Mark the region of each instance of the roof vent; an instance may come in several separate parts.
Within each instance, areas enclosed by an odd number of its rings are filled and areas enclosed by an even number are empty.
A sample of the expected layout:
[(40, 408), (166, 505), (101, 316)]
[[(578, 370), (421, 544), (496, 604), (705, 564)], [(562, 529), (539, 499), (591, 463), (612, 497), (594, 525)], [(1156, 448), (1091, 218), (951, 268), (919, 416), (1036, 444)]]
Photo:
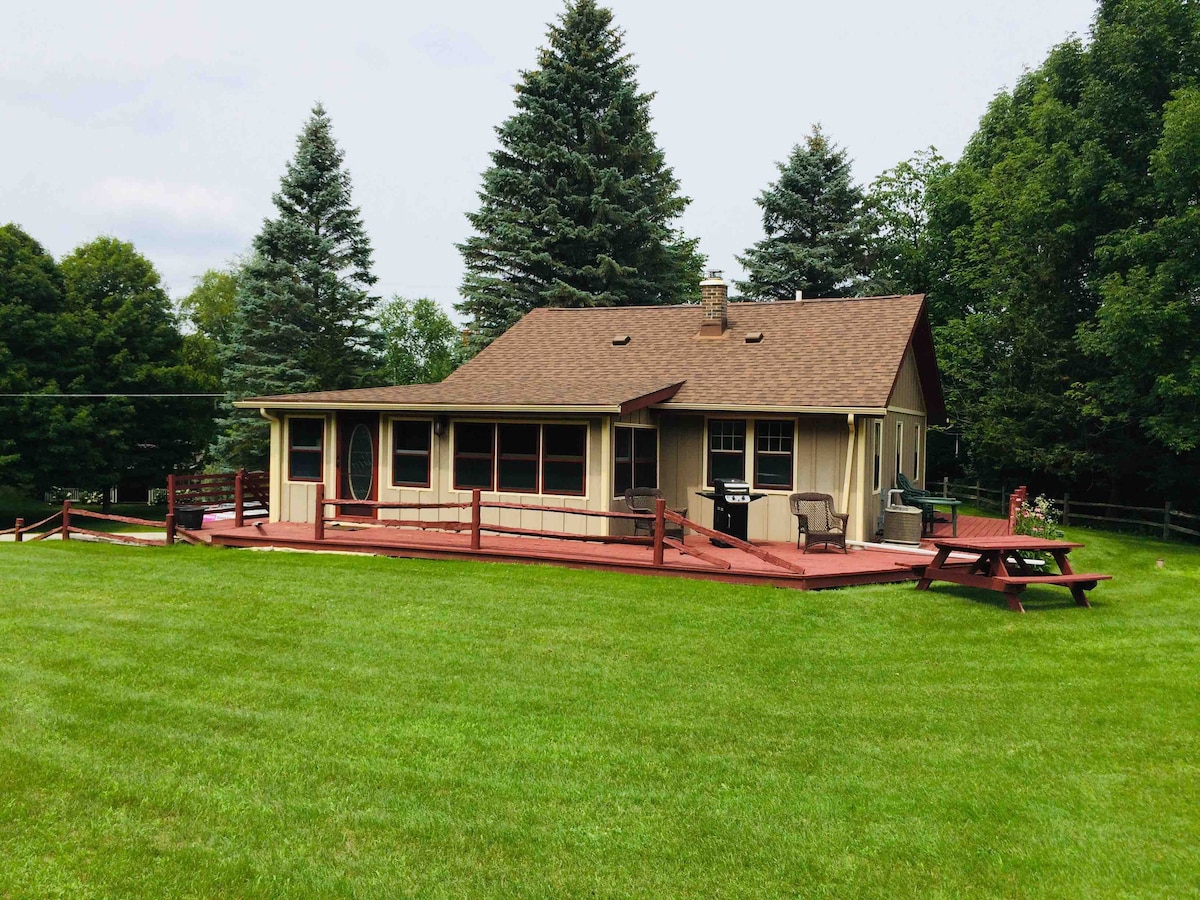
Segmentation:
[(758, 331), (759, 332), (750, 332), (745, 335), (745, 343), (758, 343), (762, 342), (764, 336), (762, 332)]
[(617, 335), (612, 338), (612, 346), (624, 346), (629, 344), (631, 339), (630, 335), (626, 334), (627, 335)]

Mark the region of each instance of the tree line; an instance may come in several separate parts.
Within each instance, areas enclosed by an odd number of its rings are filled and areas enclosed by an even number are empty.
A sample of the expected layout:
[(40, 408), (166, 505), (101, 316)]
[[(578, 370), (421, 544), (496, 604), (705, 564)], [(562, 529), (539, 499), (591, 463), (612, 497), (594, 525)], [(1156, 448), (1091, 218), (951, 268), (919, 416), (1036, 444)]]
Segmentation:
[[(124, 473), (194, 466), (258, 465), (265, 456), (265, 422), (230, 405), (238, 397), (439, 380), (534, 308), (693, 303), (705, 260), (677, 223), (688, 204), (651, 127), (650, 102), (610, 11), (591, 0), (570, 0), (517, 88), (514, 113), (500, 126), (462, 253), (465, 272), (456, 309), (466, 323), (466, 341), (434, 300), (374, 296), (373, 252), (328, 115), (319, 104), (303, 128), (267, 219), (243, 259), (204, 274), (175, 314), (151, 265), (129, 245), (103, 237), (57, 262), (13, 225), (0, 239), (0, 469), (7, 481), (105, 483)], [(744, 300), (926, 293), (958, 456), (950, 459), (931, 445), (931, 464), (984, 479), (1022, 478), (1036, 487), (1121, 498), (1189, 494), (1196, 474), (1198, 237), (1200, 180), (1200, 15), (1189, 0), (1101, 0), (1087, 41), (1071, 38), (994, 99), (957, 163), (923, 149), (865, 185), (854, 182), (848, 153), (816, 124), (792, 149), (758, 198), (764, 233), (737, 258), (746, 273), (734, 286)], [(223, 393), (221, 404), (157, 401), (135, 393)], [(120, 394), (85, 401), (59, 394)]]

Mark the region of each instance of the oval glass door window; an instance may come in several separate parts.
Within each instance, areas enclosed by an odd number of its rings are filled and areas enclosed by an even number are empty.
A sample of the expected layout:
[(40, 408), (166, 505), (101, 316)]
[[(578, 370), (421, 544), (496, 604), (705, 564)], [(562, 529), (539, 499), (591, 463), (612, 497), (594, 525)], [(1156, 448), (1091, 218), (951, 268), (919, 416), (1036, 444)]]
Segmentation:
[(360, 500), (370, 500), (375, 466), (373, 441), (370, 427), (360, 423), (353, 428), (347, 449), (347, 473), (351, 499)]

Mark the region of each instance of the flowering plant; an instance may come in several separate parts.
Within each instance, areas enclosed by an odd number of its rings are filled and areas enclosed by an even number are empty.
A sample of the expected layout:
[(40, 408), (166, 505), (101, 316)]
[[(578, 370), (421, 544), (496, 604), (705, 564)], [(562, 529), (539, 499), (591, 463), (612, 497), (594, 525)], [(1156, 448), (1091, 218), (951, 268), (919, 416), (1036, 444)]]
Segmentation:
[[(1059, 526), (1059, 512), (1045, 495), (1040, 495), (1031, 502), (1023, 501), (1016, 511), (1014, 534), (1024, 535), (1053, 540), (1060, 540), (1065, 534)], [(1027, 556), (1044, 556), (1036, 553), (1023, 553)]]

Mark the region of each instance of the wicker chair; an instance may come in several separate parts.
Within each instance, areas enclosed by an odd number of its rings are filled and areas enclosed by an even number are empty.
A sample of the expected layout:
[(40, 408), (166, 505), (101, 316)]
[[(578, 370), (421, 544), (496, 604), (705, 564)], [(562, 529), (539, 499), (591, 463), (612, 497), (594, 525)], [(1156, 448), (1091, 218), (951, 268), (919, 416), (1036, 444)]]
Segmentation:
[[(636, 513), (651, 514), (655, 513), (655, 501), (663, 497), (662, 490), (647, 488), (630, 488), (625, 491), (624, 498), (628, 511)], [(638, 519), (634, 521), (634, 535), (653, 535), (654, 524), (652, 520)], [(685, 536), (683, 526), (667, 521), (664, 530), (666, 535), (681, 539)], [(686, 518), (687, 512), (687, 507), (679, 509), (670, 510)]]
[(848, 515), (834, 512), (834, 503), (831, 495), (820, 493), (795, 493), (789, 497), (792, 514), (798, 518), (797, 548), (801, 548), (801, 536), (804, 537), (803, 549), (806, 554), (809, 547), (818, 544), (824, 544), (827, 548), (831, 545), (841, 547), (844, 553), (848, 551), (846, 545), (846, 535)]

